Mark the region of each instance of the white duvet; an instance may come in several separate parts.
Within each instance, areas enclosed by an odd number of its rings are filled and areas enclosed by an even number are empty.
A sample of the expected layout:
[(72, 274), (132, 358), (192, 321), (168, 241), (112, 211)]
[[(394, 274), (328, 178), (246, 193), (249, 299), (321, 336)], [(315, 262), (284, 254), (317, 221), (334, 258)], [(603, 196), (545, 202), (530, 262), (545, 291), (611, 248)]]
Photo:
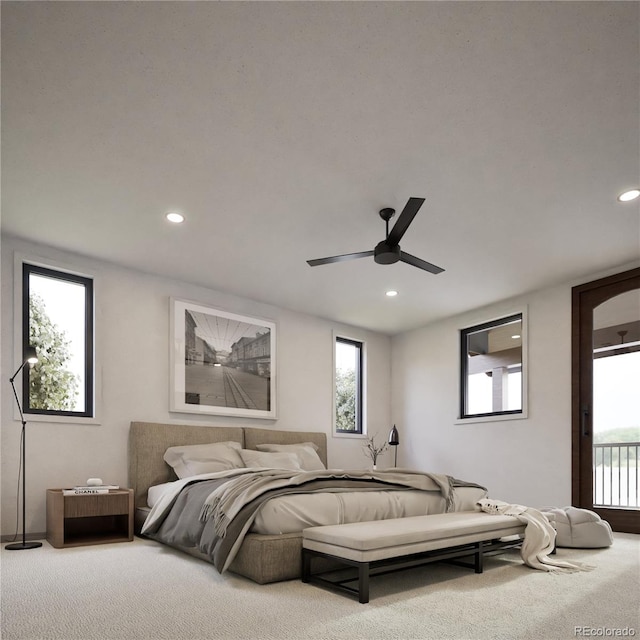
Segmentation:
[[(306, 494), (286, 496), (271, 499), (262, 506), (255, 519), (251, 532), (263, 534), (276, 534), (298, 532), (308, 527), (406, 517), (445, 512), (445, 499), (441, 496), (428, 492), (411, 490), (401, 491), (350, 492)], [(487, 494), (483, 489), (468, 487), (456, 487), (455, 511), (474, 510), (476, 502)]]

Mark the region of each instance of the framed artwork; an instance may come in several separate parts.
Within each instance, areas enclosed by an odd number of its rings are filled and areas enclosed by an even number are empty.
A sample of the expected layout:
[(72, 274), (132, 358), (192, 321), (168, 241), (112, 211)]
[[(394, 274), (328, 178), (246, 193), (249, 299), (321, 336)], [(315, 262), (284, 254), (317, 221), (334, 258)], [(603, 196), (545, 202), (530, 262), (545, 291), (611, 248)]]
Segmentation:
[(170, 356), (171, 380), (169, 411), (270, 419), (276, 419), (276, 325), (272, 322), (216, 309), (195, 303), (171, 298), (170, 303), (170, 338), (172, 342)]

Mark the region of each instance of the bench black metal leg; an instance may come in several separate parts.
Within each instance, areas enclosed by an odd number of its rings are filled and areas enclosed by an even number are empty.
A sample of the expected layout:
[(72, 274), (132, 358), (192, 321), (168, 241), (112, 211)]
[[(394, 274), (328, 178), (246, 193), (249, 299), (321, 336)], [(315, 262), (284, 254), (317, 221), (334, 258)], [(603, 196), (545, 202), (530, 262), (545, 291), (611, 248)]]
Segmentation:
[(483, 543), (479, 541), (476, 545), (476, 551), (474, 555), (474, 563), (475, 573), (483, 573)]
[(358, 569), (358, 594), (360, 603), (369, 603), (369, 562), (360, 563)]
[(302, 582), (307, 583), (309, 582), (311, 557), (309, 553), (303, 547), (302, 554), (302, 567), (301, 578)]

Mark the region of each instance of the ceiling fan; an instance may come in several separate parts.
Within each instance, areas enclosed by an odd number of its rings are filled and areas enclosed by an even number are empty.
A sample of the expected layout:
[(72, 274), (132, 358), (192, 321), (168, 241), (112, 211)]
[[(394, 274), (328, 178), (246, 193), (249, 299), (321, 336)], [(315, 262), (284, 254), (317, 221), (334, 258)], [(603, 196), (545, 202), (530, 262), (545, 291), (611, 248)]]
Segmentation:
[(307, 261), (310, 266), (316, 266), (373, 256), (376, 263), (381, 264), (393, 264), (400, 261), (419, 268), (434, 274), (442, 273), (444, 269), (405, 252), (401, 250), (399, 243), (423, 203), (425, 199), (411, 197), (408, 201), (391, 231), (389, 231), (389, 221), (395, 214), (395, 210), (391, 208), (384, 208), (378, 212), (386, 224), (386, 238), (377, 244), (373, 250), (310, 260)]

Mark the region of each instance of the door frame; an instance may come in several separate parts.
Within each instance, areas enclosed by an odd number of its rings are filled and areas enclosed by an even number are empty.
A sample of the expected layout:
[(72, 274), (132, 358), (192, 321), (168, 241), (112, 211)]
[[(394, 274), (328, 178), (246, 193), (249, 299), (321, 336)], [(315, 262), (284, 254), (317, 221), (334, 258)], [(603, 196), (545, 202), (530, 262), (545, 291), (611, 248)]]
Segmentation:
[(593, 309), (604, 302), (620, 294), (640, 288), (640, 267), (584, 284), (572, 288), (572, 505), (594, 511), (610, 523), (614, 530), (632, 533), (640, 533), (640, 512), (622, 508), (593, 508), (593, 479), (592, 468), (593, 462), (592, 413), (593, 389)]

